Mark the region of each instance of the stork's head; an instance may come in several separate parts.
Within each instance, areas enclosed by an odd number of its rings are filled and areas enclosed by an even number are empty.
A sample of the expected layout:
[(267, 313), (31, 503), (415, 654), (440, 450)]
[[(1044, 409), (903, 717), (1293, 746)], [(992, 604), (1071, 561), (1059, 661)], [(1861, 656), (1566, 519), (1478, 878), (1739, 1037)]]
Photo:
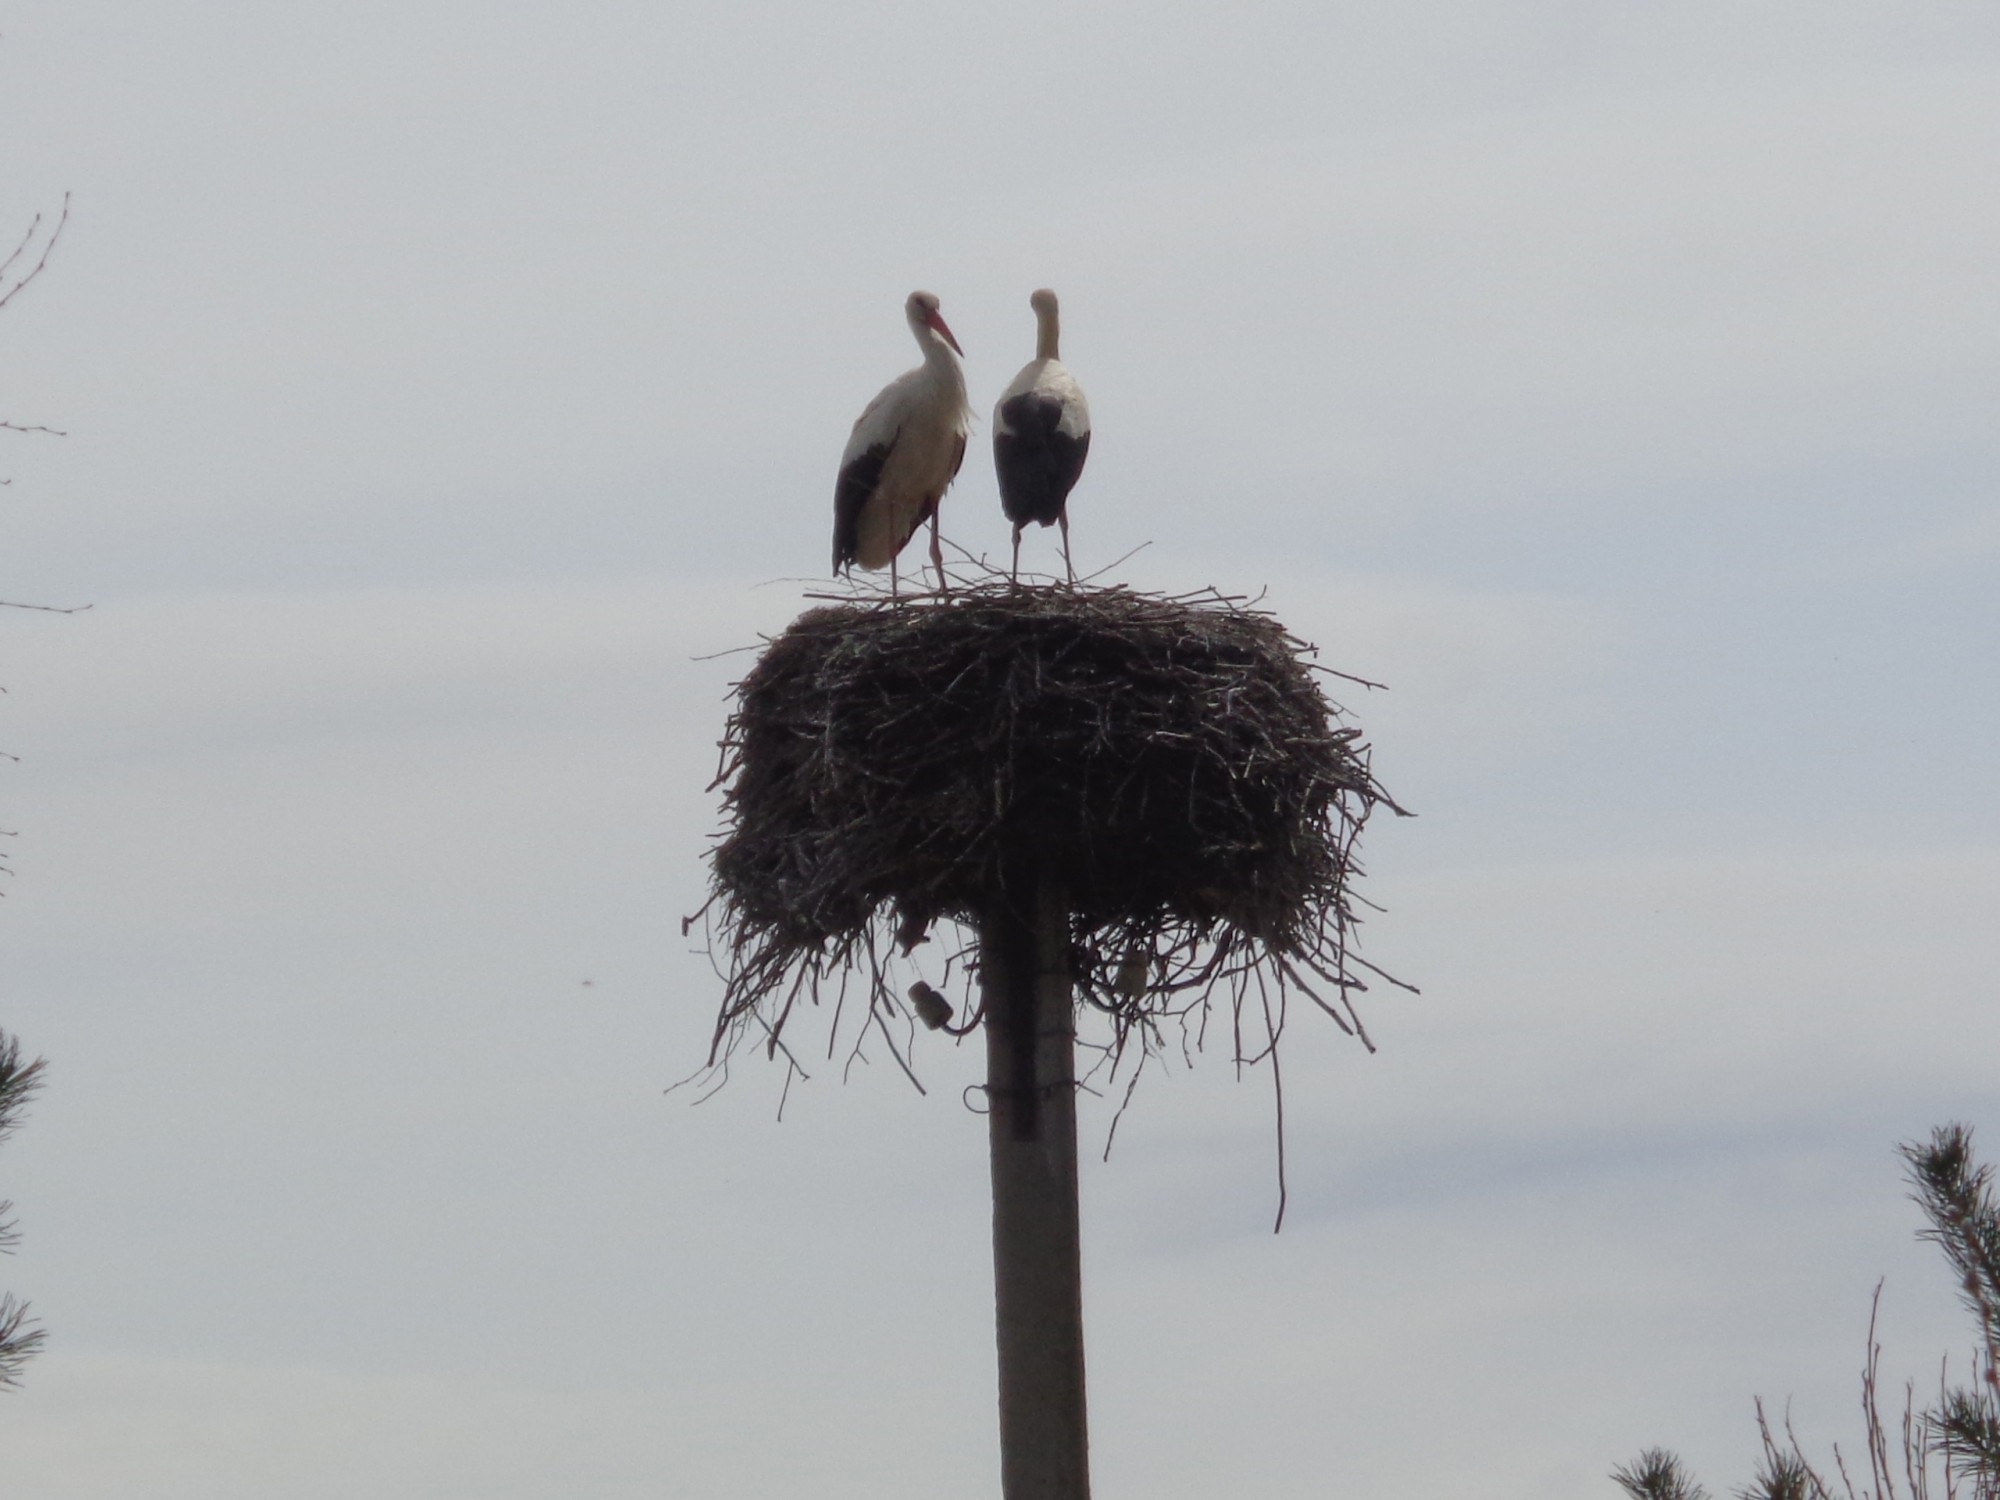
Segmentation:
[(1043, 288), (1032, 292), (1029, 305), (1039, 318), (1054, 318), (1058, 312), (1057, 296), (1052, 289)]
[(939, 299), (934, 293), (923, 291), (912, 292), (906, 302), (906, 316), (921, 340), (926, 329), (934, 331), (953, 351), (963, 357), (963, 351), (941, 316)]

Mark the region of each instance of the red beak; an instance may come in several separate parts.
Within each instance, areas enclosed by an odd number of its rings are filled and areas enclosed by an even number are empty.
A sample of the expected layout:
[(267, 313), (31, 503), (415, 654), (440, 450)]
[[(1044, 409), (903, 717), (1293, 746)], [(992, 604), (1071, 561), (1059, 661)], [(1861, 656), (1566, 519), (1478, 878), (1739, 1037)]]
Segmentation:
[(963, 358), (963, 352), (951, 331), (942, 318), (940, 313), (932, 311), (926, 320), (928, 326), (940, 334), (949, 346)]

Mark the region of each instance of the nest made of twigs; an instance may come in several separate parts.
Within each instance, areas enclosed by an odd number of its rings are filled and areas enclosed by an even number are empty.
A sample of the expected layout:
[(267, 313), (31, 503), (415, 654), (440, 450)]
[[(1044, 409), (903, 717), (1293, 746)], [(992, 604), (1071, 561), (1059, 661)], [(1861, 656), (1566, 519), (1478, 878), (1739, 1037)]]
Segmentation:
[(1396, 806), (1372, 778), (1365, 743), (1324, 693), (1312, 650), (1266, 613), (1215, 593), (1169, 597), (1116, 588), (1024, 587), (999, 579), (943, 596), (812, 608), (772, 641), (740, 684), (721, 749), (726, 830), (712, 852), (712, 935), (726, 982), (713, 1062), (753, 1030), (774, 1044), (799, 998), (816, 999), (820, 979), (865, 958), (871, 1008), (901, 1006), (882, 975), (888, 942), (907, 955), (943, 919), (967, 925), (1037, 871), (1058, 881), (1071, 915), (1072, 969), (1084, 998), (1114, 1017), (1118, 1042), (1205, 997), (1218, 982), (1261, 979), (1305, 993), (1358, 1033), (1347, 992), (1363, 988), (1349, 950), (1355, 837), (1376, 804)]

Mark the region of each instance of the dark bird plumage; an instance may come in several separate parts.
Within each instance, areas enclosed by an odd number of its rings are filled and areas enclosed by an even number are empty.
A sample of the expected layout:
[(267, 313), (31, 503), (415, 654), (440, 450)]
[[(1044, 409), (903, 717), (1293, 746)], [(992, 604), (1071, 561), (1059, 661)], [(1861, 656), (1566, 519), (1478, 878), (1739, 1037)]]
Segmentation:
[(1028, 524), (1060, 525), (1067, 576), (1074, 582), (1068, 539), (1067, 500), (1082, 471), (1091, 440), (1088, 405), (1080, 386), (1059, 360), (1059, 315), (1056, 294), (1044, 288), (1031, 295), (1030, 303), (1037, 316), (1037, 354), (1001, 396), (994, 413), (994, 454), (1003, 510), (1013, 525), (1013, 571), (1017, 574), (1021, 533)]

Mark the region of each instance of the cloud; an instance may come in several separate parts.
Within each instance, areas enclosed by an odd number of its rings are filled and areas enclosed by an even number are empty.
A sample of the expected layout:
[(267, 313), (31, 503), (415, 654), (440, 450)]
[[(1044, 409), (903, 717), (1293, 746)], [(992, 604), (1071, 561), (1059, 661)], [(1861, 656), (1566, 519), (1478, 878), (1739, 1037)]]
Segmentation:
[(480, 1377), (409, 1372), (366, 1374), (306, 1365), (239, 1364), (94, 1352), (52, 1353), (10, 1413), (9, 1473), (21, 1493), (75, 1500), (119, 1500), (141, 1491), (152, 1500), (234, 1500), (279, 1493), (305, 1500), (344, 1500), (355, 1495), (489, 1496), (499, 1500), (579, 1493), (608, 1500), (672, 1493), (731, 1496), (807, 1493), (859, 1495), (901, 1482), (911, 1463), (971, 1487), (983, 1476), (939, 1433), (962, 1439), (956, 1415), (902, 1391), (894, 1446), (883, 1441), (890, 1418), (884, 1398), (860, 1389), (819, 1391), (808, 1402), (779, 1366), (758, 1382), (688, 1367), (683, 1379), (651, 1386), (552, 1387)]
[(1870, 547), (1828, 546), (1787, 568), (1786, 579), (1828, 585), (1858, 580), (1903, 580), (1959, 570), (1990, 560), (2000, 549), (2000, 507), (1989, 503), (1965, 509), (1944, 522), (1920, 526), (1913, 532)]
[[(1990, 265), (1975, 249), (2000, 234), (2000, 210), (1979, 190), (1997, 96), (1990, 71), (1971, 65), (1708, 92), (1660, 89), (1616, 97), (1570, 97), (1505, 113), (1223, 151), (1094, 190), (1054, 217), (1090, 294), (1073, 298), (1106, 385), (1126, 392), (1124, 418), (1159, 471), (1223, 476), (1223, 463), (1248, 450), (1259, 471), (1341, 476), (1352, 497), (1449, 509), (1645, 490), (1740, 468), (1792, 465), (1830, 445), (1863, 456), (1917, 451), (1964, 433), (1993, 378)], [(1179, 384), (1137, 378), (1138, 369), (1189, 371)], [(1211, 457), (1195, 445), (1228, 433), (1228, 453)], [(1203, 421), (1186, 423), (1184, 401), (1198, 400)]]
[[(8, 312), (8, 370), (69, 439), (9, 449), (10, 596), (98, 601), (91, 616), (8, 617), (6, 826), (22, 830), (1, 933), (15, 1029), (58, 1070), (5, 1163), (28, 1240), (8, 1271), (58, 1337), (7, 1416), (10, 1479), (49, 1498), (941, 1492), (991, 1483), (990, 1319), (980, 1127), (960, 1101), (978, 1052), (924, 1042), (925, 1097), (887, 1067), (821, 1068), (775, 1125), (776, 1071), (749, 1069), (700, 1111), (658, 1093), (702, 1055), (717, 982), (676, 924), (698, 898), (722, 695), (747, 658), (695, 661), (784, 623), (825, 554), (833, 458), (860, 403), (913, 357), (897, 309), (912, 284), (944, 294), (982, 400), (1028, 355), (1027, 289), (1055, 283), (1101, 427), (1075, 520), (1082, 557), (1156, 538), (1131, 580), (1266, 580), (1286, 621), (1388, 694), (1338, 684), (1420, 822), (1371, 828), (1367, 954), (1425, 989), (1365, 997), (1377, 1056), (1301, 1015), (1287, 1069), (1292, 1223), (1274, 1242), (1270, 1097), (1217, 1062), (1148, 1080), (1086, 1202), (1099, 1470), (1105, 1491), (1601, 1496), (1608, 1467), (1650, 1442), (1685, 1443), (1718, 1486), (1748, 1471), (1752, 1391), (1845, 1416), (1875, 1275), (1926, 1379), (1957, 1315), (1901, 1200), (1889, 1145), (1949, 1114), (1990, 1122), (1996, 867), (1968, 793), (1984, 763), (1957, 659), (1987, 604), (1783, 589), (1786, 565), (1930, 575), (1991, 551), (1995, 33), (1990, 7), (1702, 3), (1645, 13), (1581, 6), (867, 8), (831, 21), (806, 9), (329, 11), (312, 25), (99, 1), (25, 11), (0, 112), (39, 144), (15, 175), (32, 211), (74, 186), (78, 211), (48, 280)], [(985, 467), (972, 463), (945, 510), (955, 539), (1005, 548)]]

